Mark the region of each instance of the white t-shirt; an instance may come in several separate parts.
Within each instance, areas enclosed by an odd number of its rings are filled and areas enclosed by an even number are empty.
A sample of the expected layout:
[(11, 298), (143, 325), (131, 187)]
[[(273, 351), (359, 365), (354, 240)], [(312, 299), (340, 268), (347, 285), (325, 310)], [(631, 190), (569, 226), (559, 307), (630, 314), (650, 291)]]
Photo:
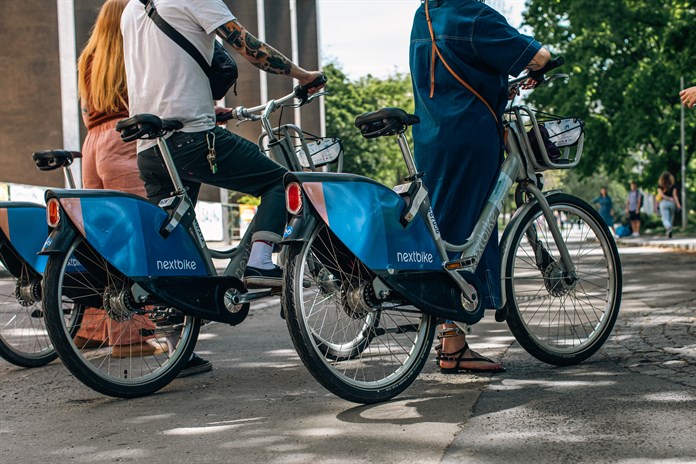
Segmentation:
[[(215, 124), (214, 104), (207, 76), (195, 60), (182, 48), (160, 30), (151, 18), (147, 16), (144, 6), (140, 0), (131, 0), (122, 14), (121, 27), (124, 43), (124, 57), (127, 79), (130, 116), (147, 112), (163, 118), (174, 118), (184, 123), (183, 132), (198, 132), (212, 129)], [(222, 0), (154, 0), (154, 4), (160, 16), (193, 44), (210, 63), (213, 55), (215, 37), (214, 30), (235, 18)], [(138, 151), (142, 151), (156, 144), (154, 140), (138, 140)]]

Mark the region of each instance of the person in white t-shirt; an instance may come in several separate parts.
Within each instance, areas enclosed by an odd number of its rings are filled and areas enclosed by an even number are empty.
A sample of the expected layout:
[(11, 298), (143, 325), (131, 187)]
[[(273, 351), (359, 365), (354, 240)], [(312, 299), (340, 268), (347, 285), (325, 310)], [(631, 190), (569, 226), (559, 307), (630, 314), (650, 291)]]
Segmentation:
[[(216, 111), (207, 76), (199, 65), (187, 52), (161, 31), (148, 15), (141, 0), (131, 0), (122, 15), (121, 24), (124, 46), (130, 116), (146, 113), (181, 121), (184, 126), (167, 139), (178, 172), (191, 198), (195, 203), (202, 183), (261, 197), (261, 204), (258, 209), (250, 256), (244, 278), (247, 287), (277, 287), (281, 285), (283, 271), (271, 261), (272, 246), (279, 241), (285, 224), (283, 177), (287, 170), (265, 156), (255, 144), (215, 124)], [(308, 85), (321, 76), (321, 71), (308, 71), (298, 66), (272, 47), (256, 38), (241, 25), (222, 0), (152, 0), (159, 15), (196, 47), (211, 62), (217, 35), (233, 47), (244, 59), (263, 71), (297, 79), (300, 85)], [(138, 167), (150, 201), (157, 203), (173, 191), (172, 183), (154, 140), (139, 140), (138, 145)], [(216, 169), (208, 162), (209, 144), (214, 144)], [(322, 87), (318, 86), (308, 90), (312, 94)], [(229, 110), (217, 108), (217, 112)]]

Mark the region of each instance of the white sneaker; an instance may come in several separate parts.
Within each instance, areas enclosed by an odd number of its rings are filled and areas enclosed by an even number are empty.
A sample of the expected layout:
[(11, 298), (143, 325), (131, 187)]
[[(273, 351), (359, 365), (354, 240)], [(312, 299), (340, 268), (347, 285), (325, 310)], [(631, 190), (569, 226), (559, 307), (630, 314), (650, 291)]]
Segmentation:
[(634, 237), (638, 237), (641, 235), (637, 232), (633, 232), (631, 236)]

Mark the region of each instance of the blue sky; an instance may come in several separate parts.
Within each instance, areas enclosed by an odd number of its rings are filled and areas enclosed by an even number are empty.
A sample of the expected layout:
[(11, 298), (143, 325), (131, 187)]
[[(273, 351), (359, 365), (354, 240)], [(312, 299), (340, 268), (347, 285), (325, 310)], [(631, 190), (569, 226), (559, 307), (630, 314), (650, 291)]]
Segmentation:
[[(421, 0), (318, 0), (320, 31), (323, 59), (335, 58), (350, 78), (355, 79), (370, 73), (378, 77), (384, 77), (394, 71), (408, 72), (408, 47), (412, 17)], [(524, 0), (488, 0), (488, 4), (496, 8), (507, 17), (509, 22), (515, 26), (519, 25), (521, 12), (524, 7)]]

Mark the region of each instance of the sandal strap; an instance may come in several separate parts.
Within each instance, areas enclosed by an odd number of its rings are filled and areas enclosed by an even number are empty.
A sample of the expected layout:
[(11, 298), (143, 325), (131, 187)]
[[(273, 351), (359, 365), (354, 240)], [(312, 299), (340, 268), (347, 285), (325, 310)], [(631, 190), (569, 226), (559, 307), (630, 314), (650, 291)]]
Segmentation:
[(437, 351), (437, 355), (436, 358), (439, 362), (440, 360), (449, 361), (458, 361), (463, 359), (464, 354), (469, 347), (468, 342), (465, 342), (465, 345), (459, 350), (455, 352), (450, 353), (442, 352), (441, 350)]

